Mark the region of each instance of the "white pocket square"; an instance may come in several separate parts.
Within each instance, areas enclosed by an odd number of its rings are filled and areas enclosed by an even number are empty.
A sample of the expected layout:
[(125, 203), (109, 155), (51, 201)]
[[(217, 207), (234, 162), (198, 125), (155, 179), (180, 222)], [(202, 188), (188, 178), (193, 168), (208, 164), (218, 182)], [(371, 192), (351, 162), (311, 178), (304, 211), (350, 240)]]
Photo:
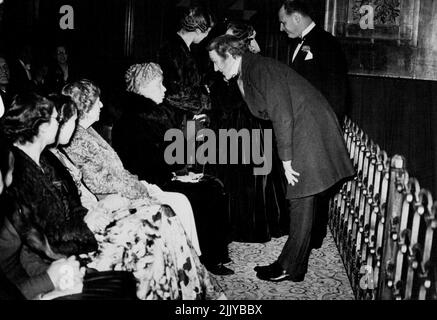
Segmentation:
[(313, 59), (313, 54), (309, 51), (308, 51), (305, 58), (305, 61)]

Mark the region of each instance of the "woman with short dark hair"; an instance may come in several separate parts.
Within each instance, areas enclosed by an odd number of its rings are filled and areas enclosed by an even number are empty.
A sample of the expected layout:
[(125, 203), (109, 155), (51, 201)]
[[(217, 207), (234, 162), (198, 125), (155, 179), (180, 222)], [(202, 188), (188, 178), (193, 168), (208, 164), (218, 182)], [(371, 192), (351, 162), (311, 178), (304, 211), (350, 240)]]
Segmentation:
[[(53, 173), (46, 165), (44, 160), (41, 156), (45, 148), (56, 141), (59, 125), (58, 113), (52, 101), (35, 94), (23, 94), (15, 97), (11, 107), (2, 120), (2, 131), (10, 142), (14, 145), (13, 152), (15, 159), (15, 169), (14, 180), (11, 186), (11, 191), (19, 203), (28, 207), (32, 215), (20, 222), (37, 225), (46, 237), (51, 246), (47, 246), (42, 239), (35, 239), (40, 241), (38, 249), (45, 253), (48, 258), (56, 259), (74, 254), (91, 252), (97, 249), (97, 243), (92, 233), (83, 221), (88, 210), (81, 206), (80, 200), (70, 193), (60, 193), (52, 184), (48, 176)], [(69, 220), (71, 224), (57, 224), (53, 222), (64, 219)], [(32, 238), (32, 233), (27, 235)]]
[[(48, 228), (44, 230), (45, 225), (43, 221), (57, 214), (63, 215), (62, 206), (49, 202), (54, 199), (47, 193), (37, 194), (43, 189), (35, 189), (45, 183), (39, 179), (44, 176), (40, 158), (41, 152), (46, 145), (54, 142), (57, 129), (56, 110), (51, 102), (37, 95), (30, 94), (16, 97), (2, 122), (2, 134), (13, 141), (16, 147), (10, 148), (10, 144), (1, 139), (0, 158), (0, 165), (2, 180), (0, 186), (2, 215), (0, 219), (0, 269), (13, 284), (18, 287), (25, 298), (30, 299), (41, 298), (41, 294), (48, 294), (51, 298), (79, 292), (82, 288), (82, 275), (79, 271), (79, 265), (73, 257), (65, 259), (71, 255), (69, 250), (62, 251), (53, 248), (49, 243), (49, 238), (54, 243), (64, 235), (70, 238), (66, 247), (74, 247), (91, 248), (94, 243), (87, 241), (86, 235), (79, 241), (70, 236), (70, 228), (60, 225), (55, 228)], [(61, 282), (63, 266), (70, 268), (74, 275), (71, 288), (63, 288)]]

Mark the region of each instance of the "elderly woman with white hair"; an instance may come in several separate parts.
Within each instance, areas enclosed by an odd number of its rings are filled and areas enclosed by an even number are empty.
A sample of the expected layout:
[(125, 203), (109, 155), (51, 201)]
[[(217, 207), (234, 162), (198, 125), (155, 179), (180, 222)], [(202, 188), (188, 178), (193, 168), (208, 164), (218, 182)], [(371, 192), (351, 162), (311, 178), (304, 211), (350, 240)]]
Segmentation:
[(140, 178), (152, 183), (158, 184), (163, 190), (182, 193), (188, 198), (192, 206), (198, 233), (200, 246), (202, 253), (201, 260), (210, 272), (221, 275), (228, 275), (234, 272), (223, 264), (230, 262), (227, 245), (228, 241), (227, 233), (229, 229), (227, 224), (228, 218), (227, 197), (219, 180), (212, 176), (192, 173), (185, 170), (183, 165), (176, 166), (167, 164), (164, 159), (164, 151), (166, 147), (164, 140), (165, 133), (168, 129), (179, 128), (172, 106), (160, 105), (164, 100), (166, 89), (163, 84), (164, 75), (159, 65), (154, 63), (133, 64), (126, 72), (127, 91), (124, 112), (120, 119), (114, 124), (112, 132), (113, 144), (126, 168)]

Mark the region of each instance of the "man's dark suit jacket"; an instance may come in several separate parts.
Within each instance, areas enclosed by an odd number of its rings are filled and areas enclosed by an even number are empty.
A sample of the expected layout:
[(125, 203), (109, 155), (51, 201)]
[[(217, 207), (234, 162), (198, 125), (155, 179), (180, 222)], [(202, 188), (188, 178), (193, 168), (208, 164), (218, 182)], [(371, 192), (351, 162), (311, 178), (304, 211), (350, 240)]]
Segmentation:
[(293, 169), (300, 173), (299, 181), (295, 186), (287, 185), (287, 199), (294, 199), (314, 195), (322, 192), (341, 180), (354, 174), (354, 170), (342, 136), (341, 128), (331, 107), (323, 95), (306, 80), (285, 64), (275, 60), (246, 52), (242, 58), (241, 74), (244, 90), (244, 98), (252, 114), (261, 119), (272, 120), (279, 156), (283, 161), (291, 160)]
[[(54, 286), (46, 272), (49, 266), (48, 262), (42, 260), (38, 255), (34, 253), (26, 246), (22, 242), (20, 237), (12, 225), (7, 218), (3, 218), (1, 222), (0, 233), (0, 272), (7, 282), (12, 287), (12, 283), (19, 289), (26, 299), (33, 299), (39, 294), (48, 292), (54, 290)], [(27, 269), (24, 269), (23, 265), (27, 265)], [(9, 291), (8, 295), (13, 293), (13, 291)]]
[[(298, 73), (305, 78), (325, 96), (341, 123), (344, 116), (347, 112), (346, 108), (347, 86), (347, 61), (340, 44), (336, 38), (316, 25), (305, 37), (301, 47), (293, 62), (291, 62), (295, 49), (300, 42), (297, 42), (292, 46), (290, 60), (290, 66)], [(305, 60), (308, 49), (313, 54), (313, 59)]]
[(21, 65), (20, 61), (16, 59), (10, 65), (10, 71), (9, 91), (11, 95), (13, 95), (34, 90), (36, 87), (34, 82), (28, 78), (26, 71), (22, 65)]

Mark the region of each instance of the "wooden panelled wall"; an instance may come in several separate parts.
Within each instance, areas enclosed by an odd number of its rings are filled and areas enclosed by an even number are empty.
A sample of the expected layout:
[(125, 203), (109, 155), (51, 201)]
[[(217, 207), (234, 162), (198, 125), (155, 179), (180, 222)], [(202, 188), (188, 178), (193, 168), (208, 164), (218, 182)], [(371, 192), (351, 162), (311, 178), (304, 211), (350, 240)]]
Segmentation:
[(350, 116), (367, 134), (374, 141), (390, 154), (402, 154), (406, 159), (408, 172), (420, 181), (421, 186), (428, 189), (435, 195), (437, 194), (437, 82), (416, 80), (373, 77), (350, 76), (351, 98)]

